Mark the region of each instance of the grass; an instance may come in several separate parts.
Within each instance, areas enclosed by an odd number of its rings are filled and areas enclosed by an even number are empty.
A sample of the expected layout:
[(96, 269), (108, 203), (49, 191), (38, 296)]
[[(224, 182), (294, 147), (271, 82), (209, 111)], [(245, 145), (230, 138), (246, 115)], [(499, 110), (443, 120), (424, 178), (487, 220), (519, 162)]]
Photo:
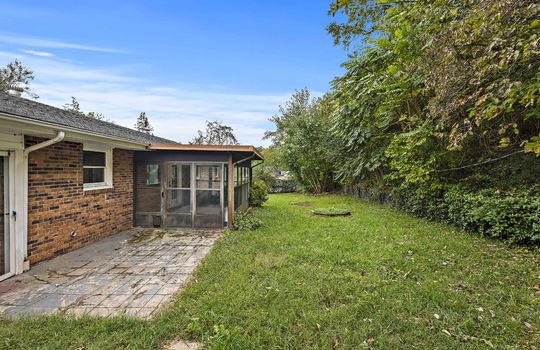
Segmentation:
[[(231, 232), (221, 239), (197, 271), (192, 281), (175, 302), (152, 321), (132, 320), (124, 318), (101, 319), (88, 317), (77, 319), (61, 316), (38, 317), (14, 321), (0, 320), (0, 349), (157, 349), (176, 337), (204, 342), (211, 349), (474, 349), (540, 349), (540, 258), (538, 252), (508, 247), (498, 242), (467, 234), (448, 226), (410, 217), (389, 208), (342, 196), (311, 197), (294, 194), (272, 195), (269, 202), (254, 212), (265, 223), (261, 229), (249, 232)], [(320, 217), (310, 214), (310, 207), (341, 207), (353, 212), (349, 217)]]

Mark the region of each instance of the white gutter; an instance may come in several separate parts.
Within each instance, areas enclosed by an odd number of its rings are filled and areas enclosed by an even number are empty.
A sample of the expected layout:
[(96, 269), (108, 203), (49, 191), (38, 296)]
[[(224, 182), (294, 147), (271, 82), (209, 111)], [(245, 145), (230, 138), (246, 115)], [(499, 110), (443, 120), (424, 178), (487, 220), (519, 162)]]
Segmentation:
[(52, 139), (47, 140), (43, 142), (33, 145), (27, 148), (24, 148), (24, 156), (28, 156), (29, 153), (34, 151), (60, 142), (64, 139), (65, 135), (64, 131), (58, 131), (56, 136)]

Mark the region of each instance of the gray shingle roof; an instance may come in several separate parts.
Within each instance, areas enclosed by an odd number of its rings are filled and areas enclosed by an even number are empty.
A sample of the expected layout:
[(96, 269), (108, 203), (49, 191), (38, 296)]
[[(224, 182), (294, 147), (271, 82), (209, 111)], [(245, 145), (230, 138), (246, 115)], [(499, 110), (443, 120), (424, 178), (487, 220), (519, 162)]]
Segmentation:
[(64, 126), (82, 131), (105, 136), (144, 144), (167, 143), (175, 143), (177, 142), (140, 132), (108, 122), (90, 118), (71, 112), (24, 98), (12, 96), (8, 94), (0, 92), (0, 112), (17, 116), (32, 120), (55, 124), (60, 127)]

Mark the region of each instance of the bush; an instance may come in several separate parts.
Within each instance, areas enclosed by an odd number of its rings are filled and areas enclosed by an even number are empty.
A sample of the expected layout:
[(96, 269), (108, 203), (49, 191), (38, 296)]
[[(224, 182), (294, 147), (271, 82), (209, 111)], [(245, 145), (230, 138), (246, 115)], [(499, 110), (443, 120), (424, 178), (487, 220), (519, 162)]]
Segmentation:
[[(256, 180), (260, 180), (264, 182), (269, 189), (270, 189), (274, 186), (276, 179), (272, 174), (271, 172), (266, 170), (256, 172), (255, 170), (253, 176), (254, 181)], [(254, 169), (258, 169), (258, 166), (257, 168)]]
[(448, 206), (448, 221), (467, 229), (476, 231), (483, 235), (506, 240), (513, 243), (540, 245), (540, 197), (523, 190), (512, 193), (504, 193), (500, 191), (491, 189), (477, 192), (469, 192), (458, 187), (452, 187), (445, 194), (445, 201)]
[(274, 182), (273, 186), (271, 188), (271, 193), (289, 193), (296, 192), (297, 190), (297, 185), (296, 181), (292, 179), (286, 180), (280, 179), (276, 179)]
[(240, 210), (235, 213), (233, 228), (234, 230), (245, 231), (249, 231), (254, 230), (262, 226), (262, 221), (253, 215), (253, 213), (249, 210)]
[(464, 187), (456, 185), (452, 185), (440, 188), (424, 187), (407, 187), (395, 189), (392, 193), (392, 203), (401, 209), (419, 216), (447, 222), (467, 230), (479, 233), (486, 236), (505, 240), (512, 243), (540, 245), (540, 197), (536, 190), (516, 190), (512, 192), (504, 192), (494, 189), (486, 189), (479, 191), (472, 191)]
[(249, 194), (249, 202), (251, 206), (257, 207), (261, 207), (263, 203), (268, 200), (268, 188), (264, 181), (260, 180), (254, 180), (251, 186)]

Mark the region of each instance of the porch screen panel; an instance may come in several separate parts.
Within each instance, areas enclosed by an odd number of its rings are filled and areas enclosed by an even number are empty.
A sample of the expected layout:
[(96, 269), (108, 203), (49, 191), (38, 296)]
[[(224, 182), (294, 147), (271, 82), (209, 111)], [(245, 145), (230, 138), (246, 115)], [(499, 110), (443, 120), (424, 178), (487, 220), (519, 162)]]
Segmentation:
[(241, 166), (236, 166), (235, 169), (235, 190), (234, 196), (235, 200), (234, 204), (235, 210), (242, 209), (246, 209), (249, 205), (249, 192), (250, 184), (249, 182), (251, 169), (249, 167)]
[(161, 201), (162, 197), (161, 193), (162, 171), (162, 163), (137, 163), (135, 167), (136, 195), (135, 193), (135, 224), (138, 226), (148, 227), (161, 226)]
[(196, 199), (195, 222), (195, 227), (211, 227), (215, 228), (222, 227), (223, 223), (223, 210), (221, 198), (222, 194), (222, 171), (223, 165), (196, 165), (195, 177), (196, 189)]
[(167, 187), (165, 195), (165, 213), (164, 226), (169, 227), (192, 227), (192, 200), (191, 196), (192, 192), (191, 187), (191, 164), (173, 163), (167, 163)]

